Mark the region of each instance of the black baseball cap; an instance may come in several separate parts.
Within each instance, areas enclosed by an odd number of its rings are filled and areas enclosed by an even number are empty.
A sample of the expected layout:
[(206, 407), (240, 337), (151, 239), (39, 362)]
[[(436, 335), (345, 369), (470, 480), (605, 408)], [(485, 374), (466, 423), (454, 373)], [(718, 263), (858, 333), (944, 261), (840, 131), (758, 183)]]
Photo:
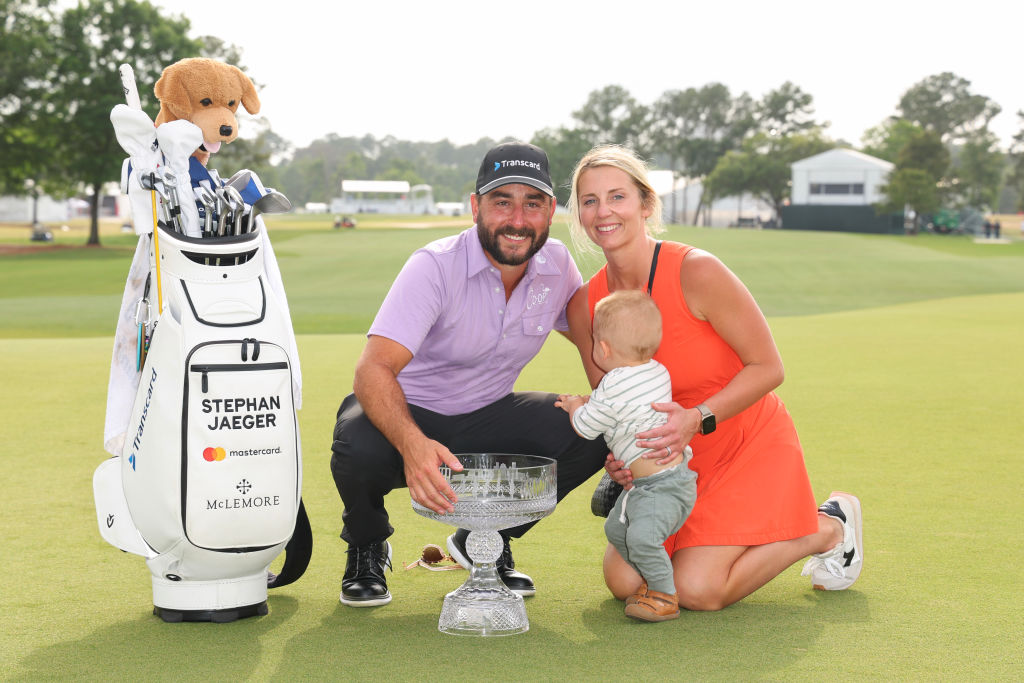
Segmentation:
[(480, 167), (476, 184), (476, 195), (482, 195), (498, 187), (508, 184), (525, 184), (536, 188), (548, 195), (554, 197), (550, 178), (548, 157), (544, 151), (535, 145), (521, 142), (510, 142), (500, 144), (488, 151)]

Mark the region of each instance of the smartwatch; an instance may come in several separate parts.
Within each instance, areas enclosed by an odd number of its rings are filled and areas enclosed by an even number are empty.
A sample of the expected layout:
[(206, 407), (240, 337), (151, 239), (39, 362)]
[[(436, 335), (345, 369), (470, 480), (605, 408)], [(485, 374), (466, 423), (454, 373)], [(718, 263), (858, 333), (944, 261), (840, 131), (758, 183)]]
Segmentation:
[(715, 431), (716, 427), (716, 418), (713, 412), (703, 403), (696, 405), (696, 409), (701, 413), (700, 433), (703, 435), (709, 434)]

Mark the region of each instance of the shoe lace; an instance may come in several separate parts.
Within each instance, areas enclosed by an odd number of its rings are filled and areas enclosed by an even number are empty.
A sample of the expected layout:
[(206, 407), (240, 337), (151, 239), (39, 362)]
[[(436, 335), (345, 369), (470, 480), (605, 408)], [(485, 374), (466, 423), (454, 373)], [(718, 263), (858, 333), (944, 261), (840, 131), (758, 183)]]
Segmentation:
[(352, 573), (355, 578), (371, 578), (381, 581), (385, 580), (385, 568), (391, 568), (391, 563), (386, 552), (386, 544), (375, 544), (365, 545), (367, 546), (350, 547), (347, 552), (354, 563), (354, 567)]
[(845, 568), (842, 563), (838, 561), (833, 557), (811, 557), (805, 565), (801, 573), (802, 576), (810, 576), (816, 569), (821, 568), (836, 578), (841, 579), (846, 578), (846, 573)]

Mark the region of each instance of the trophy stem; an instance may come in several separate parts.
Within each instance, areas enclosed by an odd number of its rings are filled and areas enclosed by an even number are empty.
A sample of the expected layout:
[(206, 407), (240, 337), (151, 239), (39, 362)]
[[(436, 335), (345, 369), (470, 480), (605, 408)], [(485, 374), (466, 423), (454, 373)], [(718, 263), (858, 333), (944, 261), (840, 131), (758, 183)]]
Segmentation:
[(439, 621), (438, 629), (446, 633), (460, 635), (510, 635), (527, 631), (529, 627), (523, 598), (509, 590), (499, 578), (495, 564), (503, 549), (503, 540), (497, 531), (474, 531), (469, 532), (466, 542), (467, 553), (473, 562), (469, 577), (463, 585), (446, 596)]

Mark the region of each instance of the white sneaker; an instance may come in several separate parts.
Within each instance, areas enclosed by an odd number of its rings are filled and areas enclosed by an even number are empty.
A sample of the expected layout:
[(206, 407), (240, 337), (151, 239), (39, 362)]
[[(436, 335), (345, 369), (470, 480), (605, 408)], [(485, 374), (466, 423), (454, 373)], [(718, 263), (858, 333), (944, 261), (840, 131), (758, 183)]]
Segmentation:
[(851, 586), (858, 578), (863, 565), (863, 541), (862, 537), (863, 525), (861, 506), (859, 499), (851, 494), (835, 490), (826, 501), (818, 508), (818, 512), (839, 520), (843, 527), (844, 535), (843, 541), (830, 550), (810, 557), (803, 568), (801, 575), (811, 577), (813, 587), (818, 590), (843, 590)]

